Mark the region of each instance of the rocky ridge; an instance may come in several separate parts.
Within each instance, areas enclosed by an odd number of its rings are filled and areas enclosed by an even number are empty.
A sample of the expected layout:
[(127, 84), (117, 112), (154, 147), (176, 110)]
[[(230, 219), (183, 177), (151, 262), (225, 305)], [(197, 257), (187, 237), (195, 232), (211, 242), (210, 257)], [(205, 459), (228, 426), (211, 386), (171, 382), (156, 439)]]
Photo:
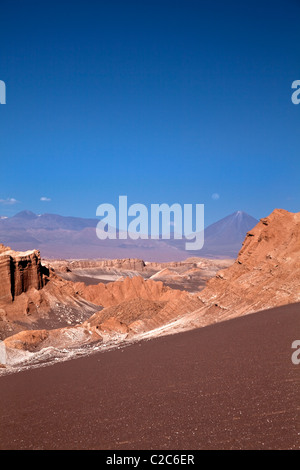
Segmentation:
[[(58, 279), (54, 281), (64, 283), (72, 294), (94, 306), (100, 305), (104, 308), (95, 312), (88, 318), (77, 324), (64, 328), (49, 331), (45, 330), (21, 332), (6, 339), (5, 344), (8, 352), (16, 350), (38, 351), (47, 347), (78, 347), (84, 344), (105, 343), (113, 340), (117, 342), (142, 337), (156, 336), (204, 326), (260, 310), (300, 301), (300, 213), (293, 214), (283, 210), (275, 210), (270, 216), (260, 221), (255, 228), (248, 233), (236, 261), (227, 269), (219, 271), (213, 279), (209, 280), (204, 290), (196, 294), (169, 288), (161, 282), (136, 276), (107, 284), (100, 284), (87, 286), (83, 283), (68, 283)], [(193, 267), (189, 273), (193, 277)]]

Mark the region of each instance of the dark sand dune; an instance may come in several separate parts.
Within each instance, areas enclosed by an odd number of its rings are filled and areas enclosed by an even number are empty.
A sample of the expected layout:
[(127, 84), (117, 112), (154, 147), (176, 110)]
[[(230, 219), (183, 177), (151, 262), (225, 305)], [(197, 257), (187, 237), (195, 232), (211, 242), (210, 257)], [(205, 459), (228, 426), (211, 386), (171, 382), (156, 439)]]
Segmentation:
[(0, 449), (59, 449), (63, 448), (132, 449), (299, 449), (299, 378), (300, 366), (294, 366), (291, 361), (291, 343), (300, 337), (299, 324), (300, 303), (263, 312), (185, 333), (160, 338), (111, 352), (97, 354), (78, 360), (0, 378)]

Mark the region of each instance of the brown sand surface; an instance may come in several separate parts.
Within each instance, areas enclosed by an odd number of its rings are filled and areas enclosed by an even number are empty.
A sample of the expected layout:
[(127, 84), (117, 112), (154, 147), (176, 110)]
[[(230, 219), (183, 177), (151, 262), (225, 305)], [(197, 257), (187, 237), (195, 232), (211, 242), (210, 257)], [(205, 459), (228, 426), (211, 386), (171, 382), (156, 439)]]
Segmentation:
[(300, 405), (299, 390), (300, 367), (291, 364), (292, 342), (300, 337), (300, 303), (258, 313), (184, 333), (155, 339), (110, 352), (101, 353), (48, 367), (31, 370), (0, 378), (0, 449), (201, 449), (299, 449), (300, 435), (299, 409)]

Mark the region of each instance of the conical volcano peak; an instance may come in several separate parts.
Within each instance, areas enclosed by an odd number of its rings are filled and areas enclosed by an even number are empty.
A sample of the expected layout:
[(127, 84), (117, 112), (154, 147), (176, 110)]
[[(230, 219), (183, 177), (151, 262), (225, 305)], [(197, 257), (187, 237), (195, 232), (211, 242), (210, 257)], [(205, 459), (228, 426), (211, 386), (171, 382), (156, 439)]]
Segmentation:
[(32, 219), (38, 218), (37, 217), (37, 215), (31, 211), (25, 210), (18, 213), (13, 217), (15, 218)]

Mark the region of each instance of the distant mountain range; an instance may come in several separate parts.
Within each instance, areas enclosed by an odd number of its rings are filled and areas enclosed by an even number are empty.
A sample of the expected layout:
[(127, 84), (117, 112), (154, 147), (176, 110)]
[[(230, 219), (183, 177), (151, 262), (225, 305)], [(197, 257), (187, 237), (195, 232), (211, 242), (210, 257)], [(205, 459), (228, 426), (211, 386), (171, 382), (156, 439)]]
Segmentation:
[(109, 240), (101, 241), (97, 238), (95, 229), (99, 220), (60, 216), (55, 214), (49, 214), (37, 215), (29, 211), (23, 211), (10, 218), (0, 218), (0, 242), (18, 251), (33, 249), (39, 249), (44, 258), (140, 258), (150, 261), (176, 261), (195, 256), (218, 258), (236, 257), (241, 247), (246, 234), (250, 230), (258, 223), (256, 219), (241, 211), (236, 212), (209, 226), (205, 230), (205, 243), (203, 249), (199, 251), (185, 251), (184, 246), (185, 240)]

